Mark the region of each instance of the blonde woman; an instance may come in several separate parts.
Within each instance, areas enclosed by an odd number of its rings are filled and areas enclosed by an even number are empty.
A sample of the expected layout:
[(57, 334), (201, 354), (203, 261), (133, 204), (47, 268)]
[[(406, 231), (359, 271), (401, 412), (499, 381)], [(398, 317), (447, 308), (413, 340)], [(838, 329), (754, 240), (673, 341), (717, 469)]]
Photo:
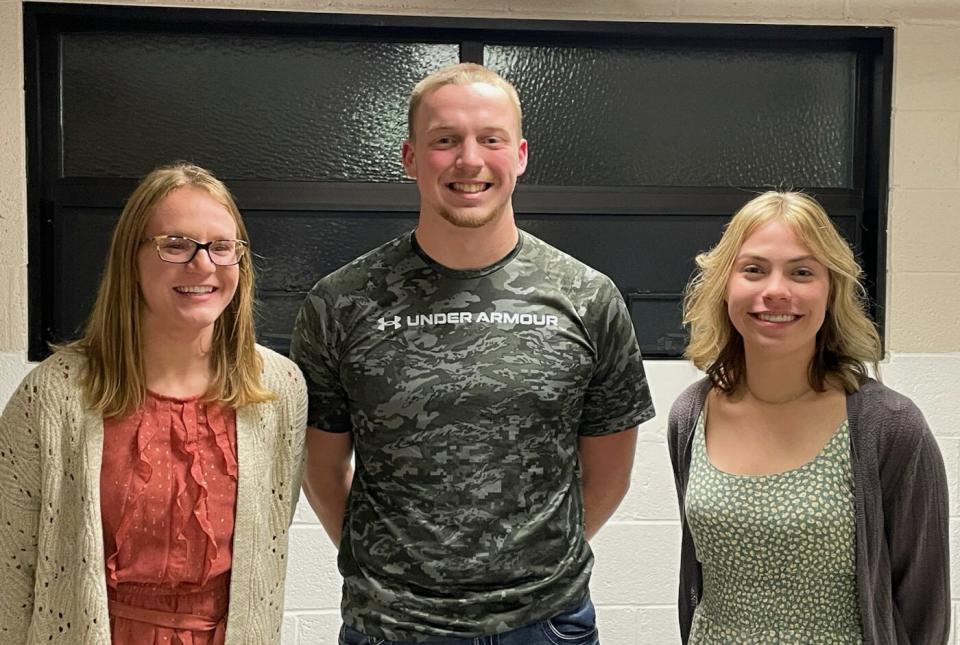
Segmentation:
[(127, 202), (116, 227), (96, 303), (82, 339), (61, 348), (31, 372), (15, 392), (0, 419), (0, 552), (5, 580), (0, 590), (0, 643), (14, 643), (215, 645), (278, 642), (281, 622), (288, 528), (299, 491), (306, 406), (305, 386), (299, 371), (288, 359), (255, 344), (253, 318), (253, 268), (244, 225), (228, 189), (204, 169), (183, 163), (156, 169), (144, 178)]
[(875, 365), (882, 354), (877, 330), (864, 313), (859, 268), (850, 249), (818, 203), (800, 192), (768, 192), (753, 199), (734, 216), (716, 247), (697, 257), (698, 271), (686, 291), (684, 318), (692, 336), (685, 355), (708, 376), (685, 391), (671, 408), (669, 441), (682, 517), (682, 542), (679, 605), (681, 635), (684, 643), (937, 645), (948, 641), (950, 609), (947, 486), (941, 454), (919, 409), (908, 399), (868, 377), (866, 365)]

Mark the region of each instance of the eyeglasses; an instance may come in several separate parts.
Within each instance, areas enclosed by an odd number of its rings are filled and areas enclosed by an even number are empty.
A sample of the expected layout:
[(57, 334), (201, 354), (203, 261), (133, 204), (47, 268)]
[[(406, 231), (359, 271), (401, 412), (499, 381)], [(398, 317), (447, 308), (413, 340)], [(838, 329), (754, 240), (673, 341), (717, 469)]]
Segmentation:
[(213, 240), (203, 243), (188, 237), (167, 235), (160, 235), (143, 239), (140, 243), (154, 242), (160, 259), (166, 262), (178, 264), (186, 264), (192, 261), (196, 255), (201, 249), (206, 251), (212, 263), (219, 266), (230, 266), (238, 264), (241, 260), (248, 246), (248, 242), (241, 240)]

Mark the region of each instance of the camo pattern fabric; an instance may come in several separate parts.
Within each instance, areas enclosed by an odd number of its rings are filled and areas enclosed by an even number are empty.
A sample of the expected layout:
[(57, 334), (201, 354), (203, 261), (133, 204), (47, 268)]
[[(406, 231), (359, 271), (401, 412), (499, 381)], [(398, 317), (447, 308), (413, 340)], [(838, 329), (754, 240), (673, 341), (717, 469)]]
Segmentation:
[(479, 271), (454, 271), (434, 263), (417, 245), (413, 233), (399, 237), (322, 279), (310, 292), (298, 316), (290, 352), (306, 375), (310, 397), (309, 425), (330, 432), (351, 432), (355, 451), (355, 472), (348, 502), (338, 562), (344, 580), (342, 608), (345, 624), (374, 638), (418, 641), (494, 634), (537, 621), (578, 604), (585, 596), (594, 556), (583, 536), (583, 510), (577, 454), (578, 435), (597, 436), (618, 432), (651, 418), (654, 412), (634, 331), (622, 297), (607, 277), (523, 231), (515, 250), (502, 261)]

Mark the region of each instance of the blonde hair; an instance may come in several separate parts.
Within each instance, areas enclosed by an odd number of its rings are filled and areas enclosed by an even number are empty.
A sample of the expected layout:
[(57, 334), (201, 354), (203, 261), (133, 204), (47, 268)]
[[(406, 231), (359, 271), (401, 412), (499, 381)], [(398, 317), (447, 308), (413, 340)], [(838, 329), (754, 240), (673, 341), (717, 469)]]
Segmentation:
[(418, 109), (425, 96), (446, 85), (467, 85), (475, 83), (484, 83), (502, 89), (507, 95), (516, 111), (518, 128), (518, 132), (522, 138), (522, 111), (518, 94), (514, 86), (495, 72), (481, 65), (474, 63), (460, 63), (442, 68), (436, 71), (419, 81), (411, 92), (408, 109), (408, 138), (412, 141), (414, 137), (414, 120)]
[(791, 227), (800, 240), (829, 271), (829, 293), (824, 322), (816, 337), (816, 350), (808, 370), (808, 381), (814, 390), (823, 391), (828, 380), (834, 380), (848, 392), (855, 392), (868, 375), (866, 365), (870, 363), (876, 374), (881, 353), (880, 337), (875, 326), (865, 313), (866, 294), (861, 282), (863, 274), (849, 246), (819, 203), (805, 193), (770, 191), (757, 196), (739, 210), (726, 227), (718, 245), (696, 257), (697, 271), (685, 291), (683, 321), (690, 329), (690, 341), (684, 355), (708, 375), (716, 387), (725, 392), (732, 392), (745, 381), (745, 363), (743, 341), (729, 319), (725, 302), (727, 285), (735, 259), (745, 239), (757, 228), (771, 221), (782, 221)]
[[(184, 161), (157, 168), (145, 176), (128, 199), (113, 233), (107, 262), (95, 302), (81, 339), (63, 348), (81, 353), (87, 359), (83, 380), (88, 405), (106, 417), (127, 415), (143, 404), (146, 387), (142, 351), (142, 306), (137, 259), (147, 224), (157, 204), (170, 193), (187, 185), (204, 189), (231, 214), (236, 224), (238, 238), (246, 240), (248, 235), (237, 206), (225, 185), (206, 170)], [(238, 285), (235, 295), (214, 324), (211, 352), (213, 375), (210, 387), (203, 399), (236, 408), (273, 399), (274, 395), (261, 385), (262, 361), (255, 348), (254, 309), (254, 270), (251, 254), (247, 251), (240, 260)]]

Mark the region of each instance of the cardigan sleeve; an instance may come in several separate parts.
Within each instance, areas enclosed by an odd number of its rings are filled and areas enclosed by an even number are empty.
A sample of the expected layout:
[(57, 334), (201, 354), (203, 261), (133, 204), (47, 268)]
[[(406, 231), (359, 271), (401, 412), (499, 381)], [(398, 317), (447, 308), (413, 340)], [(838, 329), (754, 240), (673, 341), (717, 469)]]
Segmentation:
[(0, 586), (0, 643), (26, 643), (34, 607), (34, 586), (38, 552), (38, 533), (41, 497), (39, 414), (38, 389), (33, 374), (27, 376), (12, 396), (0, 418), (0, 559), (3, 582)]
[(689, 462), (687, 446), (695, 421), (703, 406), (704, 400), (711, 386), (708, 380), (704, 378), (688, 387), (678, 398), (671, 408), (668, 420), (668, 445), (674, 477), (681, 521), (680, 567), (678, 579), (678, 618), (681, 641), (684, 645), (688, 642), (692, 624), (693, 615), (700, 598), (702, 586), (702, 573), (700, 565), (696, 558), (695, 546), (684, 516), (684, 504)]
[(915, 645), (941, 645), (948, 642), (951, 608), (948, 526), (949, 517), (947, 483), (943, 460), (936, 442), (919, 409), (909, 400), (903, 398), (903, 406), (894, 413), (891, 418), (899, 427), (894, 431), (895, 437), (887, 447), (881, 470), (886, 535), (890, 549), (891, 585), (894, 610), (898, 615), (899, 642)]
[[(681, 427), (689, 414), (686, 407), (690, 404), (678, 399), (671, 408), (668, 420), (668, 446), (675, 483), (681, 521), (681, 527), (685, 526), (684, 516), (685, 476), (680, 460), (681, 444)], [(681, 560), (678, 578), (678, 616), (681, 641), (684, 645), (688, 642), (693, 613), (695, 609), (695, 601), (691, 596), (688, 587), (688, 570), (692, 563), (686, 562), (685, 534), (681, 541)], [(685, 529), (682, 534), (686, 533)]]
[(290, 498), (291, 508), (288, 524), (293, 520), (299, 498), (299, 492), (302, 480), (305, 458), (305, 444), (308, 407), (308, 395), (305, 380), (299, 369), (294, 366), (293, 371), (289, 405), (291, 409), (290, 417), (292, 433), (290, 446), (293, 471), (292, 481), (296, 483)]
[(279, 416), (279, 428), (263, 428), (266, 433), (278, 432), (278, 441), (274, 457), (276, 466), (279, 470), (282, 490), (279, 491), (279, 498), (286, 506), (283, 519), (285, 529), (293, 520), (300, 494), (305, 455), (305, 443), (308, 408), (308, 392), (303, 373), (292, 360), (258, 344), (257, 349), (264, 363), (263, 375), (269, 388), (275, 393), (277, 399), (270, 404)]

